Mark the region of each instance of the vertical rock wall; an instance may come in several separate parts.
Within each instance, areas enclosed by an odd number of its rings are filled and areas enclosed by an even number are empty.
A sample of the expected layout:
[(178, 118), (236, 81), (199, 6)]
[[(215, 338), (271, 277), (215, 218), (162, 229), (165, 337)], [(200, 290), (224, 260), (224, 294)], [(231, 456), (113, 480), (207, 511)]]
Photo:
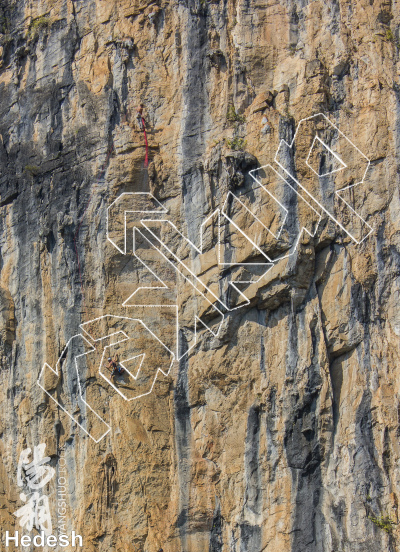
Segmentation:
[[(399, 6), (393, 1), (262, 2), (238, 1), (45, 0), (41, 2), (0, 0), (0, 317), (1, 439), (0, 514), (2, 530), (18, 528), (12, 514), (21, 504), (16, 483), (16, 467), (21, 450), (44, 441), (53, 466), (59, 468), (59, 449), (64, 448), (67, 471), (67, 530), (84, 535), (84, 551), (136, 551), (227, 552), (375, 552), (400, 550), (397, 524), (388, 533), (371, 520), (389, 516), (396, 524), (400, 477), (399, 423), (400, 242), (398, 162), (400, 133), (399, 118)], [(249, 171), (272, 161), (281, 140), (291, 141), (299, 121), (322, 111), (371, 161), (356, 207), (374, 231), (357, 246), (331, 220), (323, 219), (315, 237), (307, 236), (293, 255), (277, 264), (252, 295), (250, 304), (227, 314), (217, 338), (202, 330), (196, 346), (174, 366), (168, 376), (158, 378), (151, 394), (129, 404), (85, 365), (86, 393), (112, 430), (96, 444), (35, 384), (44, 363), (54, 366), (71, 337), (79, 333), (79, 324), (103, 315), (141, 316), (148, 325), (162, 326), (168, 311), (121, 306), (139, 280), (132, 255), (121, 255), (106, 239), (107, 208), (123, 192), (150, 192), (169, 211), (168, 218), (196, 245), (203, 221), (224, 204), (227, 194), (251, 186)], [(150, 165), (144, 168), (144, 137), (136, 123), (135, 108), (141, 101), (146, 107)], [(56, 528), (56, 479), (48, 486), (54, 524)], [(72, 395), (77, 393), (77, 379), (69, 372), (63, 374)], [(292, 209), (301, 211), (294, 197)]]

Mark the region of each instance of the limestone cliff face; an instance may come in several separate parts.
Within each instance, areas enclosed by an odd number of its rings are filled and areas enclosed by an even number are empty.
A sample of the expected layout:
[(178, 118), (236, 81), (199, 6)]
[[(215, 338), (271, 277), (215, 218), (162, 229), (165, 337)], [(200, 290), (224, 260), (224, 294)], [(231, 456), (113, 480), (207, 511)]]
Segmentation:
[[(84, 535), (84, 552), (113, 550), (183, 552), (375, 552), (400, 550), (397, 510), (400, 490), (400, 380), (398, 376), (400, 323), (400, 203), (398, 171), (400, 134), (399, 4), (384, 0), (335, 1), (155, 0), (45, 0), (38, 2), (0, 0), (0, 246), (1, 508), (2, 532), (19, 528), (13, 514), (21, 505), (15, 468), (22, 450), (45, 441), (52, 465), (59, 471), (59, 451), (63, 448), (67, 467), (67, 529)], [(237, 254), (225, 262), (260, 261), (260, 248), (277, 261), (257, 285), (248, 286), (250, 303), (225, 312), (218, 336), (199, 326), (196, 345), (189, 314), (193, 303), (171, 266), (158, 265), (183, 314), (178, 346), (191, 350), (174, 363), (167, 377), (160, 374), (150, 394), (128, 402), (97, 373), (99, 359), (80, 365), (80, 382), (74, 374), (74, 356), (63, 352), (70, 339), (81, 332), (79, 325), (107, 314), (142, 319), (156, 335), (174, 340), (167, 292), (162, 297), (164, 308), (122, 306), (140, 282), (141, 270), (132, 253), (131, 220), (126, 252), (119, 252), (107, 239), (107, 209), (124, 192), (151, 192), (181, 234), (198, 246), (203, 224), (231, 196), (260, 211), (272, 229), (277, 220), (262, 203), (249, 172), (274, 161), (281, 139), (290, 143), (301, 120), (321, 112), (371, 161), (362, 184), (352, 189), (356, 177), (340, 184), (350, 186), (344, 197), (359, 216), (343, 212), (344, 226), (355, 220), (374, 229), (358, 244), (315, 203), (311, 205), (282, 183), (275, 190), (283, 203), (287, 200), (293, 227), (300, 231), (304, 220), (322, 217), (285, 258), (285, 234), (277, 241), (261, 231), (255, 250), (240, 232), (223, 234)], [(54, 367), (61, 355), (63, 369), (49, 386), (56, 397), (63, 385), (70, 391), (64, 407), (77, 419), (87, 413), (77, 397), (79, 382), (88, 401), (111, 429), (97, 444), (36, 384), (44, 363)], [(235, 274), (219, 269), (212, 238), (202, 258), (185, 249), (184, 238), (163, 228), (161, 234), (211, 289), (234, 301), (227, 289)], [(305, 137), (285, 159), (326, 208), (330, 178), (321, 176), (311, 183), (299, 167), (307, 152)], [(144, 168), (145, 140), (134, 111), (141, 101), (145, 107), (150, 163)], [(53, 524), (57, 528), (55, 478), (48, 486)], [(199, 314), (212, 325), (214, 318), (199, 302)], [(162, 292), (150, 290), (151, 302)], [(237, 218), (246, 226), (247, 212)]]

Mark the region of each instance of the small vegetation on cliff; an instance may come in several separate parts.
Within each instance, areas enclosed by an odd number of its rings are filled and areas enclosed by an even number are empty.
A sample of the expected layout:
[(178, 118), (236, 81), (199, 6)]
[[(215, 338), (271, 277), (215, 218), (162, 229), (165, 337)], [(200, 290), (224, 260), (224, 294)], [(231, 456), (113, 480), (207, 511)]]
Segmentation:
[(378, 39), (380, 38), (386, 41), (387, 42), (392, 43), (398, 49), (400, 49), (400, 41), (398, 40), (397, 40), (390, 27), (388, 29), (387, 27), (385, 34), (379, 33), (380, 34), (376, 33), (373, 37), (373, 40), (371, 41), (376, 42), (377, 37)]
[(243, 138), (237, 136), (231, 139), (226, 139), (226, 145), (231, 149), (235, 151), (243, 151), (247, 145), (247, 141)]
[(31, 39), (35, 39), (37, 37), (46, 29), (50, 26), (51, 21), (49, 17), (45, 15), (43, 15), (32, 20), (29, 26), (28, 32)]
[(227, 121), (232, 124), (241, 124), (245, 122), (246, 120), (245, 116), (239, 115), (236, 111), (234, 105), (232, 105), (232, 104), (228, 106), (226, 117)]
[(370, 516), (369, 515), (369, 519), (378, 527), (387, 533), (390, 534), (392, 533), (395, 522), (391, 520), (389, 516), (382, 516), (382, 515), (378, 517)]
[(26, 165), (24, 169), (24, 171), (32, 176), (37, 176), (40, 172), (40, 168), (34, 165)]
[(392, 31), (389, 27), (386, 31), (386, 40), (390, 41), (394, 41), (394, 36)]

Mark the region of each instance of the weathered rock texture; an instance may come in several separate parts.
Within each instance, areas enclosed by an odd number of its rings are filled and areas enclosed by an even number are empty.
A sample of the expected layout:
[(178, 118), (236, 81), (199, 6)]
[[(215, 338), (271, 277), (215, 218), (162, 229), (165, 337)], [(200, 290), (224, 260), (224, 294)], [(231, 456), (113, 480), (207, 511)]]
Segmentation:
[[(388, 534), (369, 518), (387, 516), (396, 522), (400, 484), (400, 381), (398, 376), (400, 323), (400, 203), (398, 169), (400, 130), (399, 4), (378, 0), (279, 1), (217, 0), (118, 0), (1, 0), (0, 135), (0, 225), (1, 509), (1, 531), (17, 529), (12, 513), (22, 505), (16, 481), (16, 465), (22, 449), (45, 441), (54, 466), (58, 466), (57, 450), (64, 446), (68, 469), (67, 526), (84, 536), (84, 551), (153, 551), (162, 546), (166, 552), (376, 552), (400, 550), (398, 525)], [(69, 339), (79, 332), (79, 324), (106, 313), (138, 317), (135, 307), (121, 307), (138, 278), (131, 256), (119, 254), (106, 239), (106, 209), (121, 192), (151, 191), (183, 234), (197, 244), (201, 223), (224, 202), (228, 192), (250, 186), (248, 172), (272, 160), (282, 137), (289, 141), (300, 119), (322, 111), (372, 161), (361, 194), (361, 214), (375, 231), (357, 246), (334, 223), (323, 220), (314, 238), (308, 237), (288, 261), (279, 262), (253, 296), (250, 304), (227, 314), (217, 339), (202, 331), (196, 346), (167, 376), (159, 378), (151, 394), (128, 404), (89, 365), (85, 375), (92, 402), (113, 429), (100, 443), (95, 443), (35, 384), (44, 363), (54, 366)], [(150, 168), (144, 170), (144, 137), (135, 122), (135, 106), (144, 102), (150, 153)], [(147, 309), (143, 319), (159, 325), (164, 313)], [(54, 478), (47, 490), (51, 497), (53, 524), (57, 528)], [(227, 120), (228, 106), (245, 119)], [(233, 139), (246, 153), (231, 150)]]

